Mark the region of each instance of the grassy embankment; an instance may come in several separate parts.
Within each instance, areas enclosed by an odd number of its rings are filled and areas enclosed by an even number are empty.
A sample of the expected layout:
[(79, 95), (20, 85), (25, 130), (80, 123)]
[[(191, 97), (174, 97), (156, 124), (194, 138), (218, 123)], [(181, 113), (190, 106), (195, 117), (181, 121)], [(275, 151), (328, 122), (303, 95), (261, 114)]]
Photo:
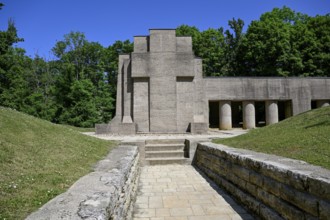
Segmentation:
[(68, 189), (77, 179), (91, 171), (92, 165), (105, 156), (115, 145), (115, 143), (86, 136), (79, 133), (80, 129), (71, 128), (67, 126), (58, 125), (12, 110), (6, 108), (0, 107), (0, 219), (22, 219), (52, 198)]
[(279, 123), (249, 131), (248, 133), (237, 137), (226, 139), (220, 139), (214, 140), (215, 143), (219, 143), (233, 147), (242, 148), (281, 156), (305, 161), (311, 164), (321, 166), (330, 170), (330, 107), (323, 107), (289, 118)]

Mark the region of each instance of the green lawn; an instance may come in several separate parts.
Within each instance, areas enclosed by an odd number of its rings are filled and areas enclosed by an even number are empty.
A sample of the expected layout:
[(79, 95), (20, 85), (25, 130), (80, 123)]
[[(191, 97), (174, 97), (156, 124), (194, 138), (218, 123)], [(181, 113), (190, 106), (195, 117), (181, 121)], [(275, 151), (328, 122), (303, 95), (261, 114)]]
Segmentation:
[(77, 179), (91, 171), (92, 165), (105, 156), (115, 145), (115, 143), (98, 139), (80, 134), (77, 130), (70, 127), (55, 124), (12, 110), (6, 108), (0, 107), (0, 219), (23, 219), (30, 213), (52, 198), (68, 189)]
[(330, 170), (330, 107), (323, 107), (289, 118), (276, 124), (252, 130), (246, 134), (232, 138), (226, 139), (220, 139), (214, 140), (215, 143), (219, 143), (234, 147), (247, 149), (265, 153), (278, 155), (286, 157), (305, 161), (312, 164), (321, 166)]

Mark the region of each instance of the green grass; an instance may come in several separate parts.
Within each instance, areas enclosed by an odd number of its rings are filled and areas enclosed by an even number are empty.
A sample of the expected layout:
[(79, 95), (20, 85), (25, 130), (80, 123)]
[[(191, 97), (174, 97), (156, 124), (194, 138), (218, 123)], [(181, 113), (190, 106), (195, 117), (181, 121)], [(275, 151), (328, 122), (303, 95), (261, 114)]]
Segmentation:
[(305, 161), (311, 164), (321, 166), (330, 170), (330, 107), (323, 107), (289, 118), (276, 124), (252, 130), (246, 134), (232, 138), (226, 139), (220, 139), (214, 140), (215, 143), (219, 143), (233, 147), (242, 148), (265, 153), (272, 154)]
[(114, 142), (106, 141), (87, 136), (79, 133), (76, 129), (65, 126), (53, 124), (49, 122), (12, 110), (6, 108), (0, 107), (0, 219), (22, 219), (55, 196), (65, 191), (80, 177), (88, 173), (92, 170), (92, 165), (102, 158), (115, 146)]

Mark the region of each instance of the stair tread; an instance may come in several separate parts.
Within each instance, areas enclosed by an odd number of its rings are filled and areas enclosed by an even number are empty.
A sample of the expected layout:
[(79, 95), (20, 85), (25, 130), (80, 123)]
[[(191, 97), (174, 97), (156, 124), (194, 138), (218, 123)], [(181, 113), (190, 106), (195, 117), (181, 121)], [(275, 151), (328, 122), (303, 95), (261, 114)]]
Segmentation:
[(182, 143), (173, 143), (169, 144), (163, 143), (164, 144), (160, 143), (162, 144), (148, 144), (144, 145), (147, 147), (151, 147), (166, 146), (181, 146), (179, 147), (184, 146), (186, 146)]
[(170, 160), (185, 160), (188, 158), (177, 158), (168, 157), (164, 158), (147, 158), (145, 159), (150, 161), (150, 160), (154, 161), (152, 160), (156, 161), (160, 161), (165, 160), (163, 161)]
[(184, 153), (184, 151), (182, 150), (166, 150), (168, 151), (164, 150), (166, 151), (145, 151), (145, 153), (158, 153), (156, 154), (161, 153)]

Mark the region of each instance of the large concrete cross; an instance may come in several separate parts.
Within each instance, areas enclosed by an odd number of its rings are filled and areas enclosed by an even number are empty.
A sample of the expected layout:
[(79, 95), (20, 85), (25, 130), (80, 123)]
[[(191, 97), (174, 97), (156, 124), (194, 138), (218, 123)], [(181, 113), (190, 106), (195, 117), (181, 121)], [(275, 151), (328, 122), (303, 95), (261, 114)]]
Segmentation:
[(131, 56), (132, 64), (132, 77), (135, 84), (133, 101), (134, 105), (134, 121), (139, 124), (138, 131), (163, 132), (183, 132), (187, 130), (190, 122), (194, 122), (194, 115), (196, 120), (204, 117), (199, 115), (203, 115), (202, 106), (198, 107), (196, 91), (197, 87), (203, 85), (198, 83), (202, 76), (201, 59), (196, 59), (192, 50), (191, 41), (191, 37), (176, 37), (175, 30), (156, 30), (150, 29), (150, 36), (136, 36), (134, 40), (134, 51)]

